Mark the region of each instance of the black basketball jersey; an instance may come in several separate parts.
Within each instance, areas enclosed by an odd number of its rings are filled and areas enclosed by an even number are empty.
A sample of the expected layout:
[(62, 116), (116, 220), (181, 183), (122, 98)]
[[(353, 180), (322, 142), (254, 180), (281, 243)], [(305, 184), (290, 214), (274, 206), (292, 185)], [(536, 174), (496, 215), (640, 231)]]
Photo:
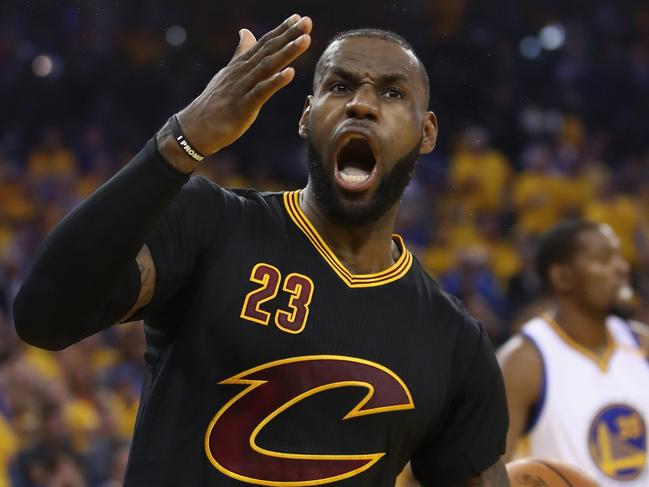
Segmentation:
[(149, 372), (142, 395), (125, 483), (129, 487), (156, 486), (292, 486), (389, 487), (409, 459), (422, 484), (441, 486), (479, 474), (503, 454), (508, 420), (502, 379), (484, 329), (429, 277), (398, 236), (394, 236), (401, 255), (391, 267), (377, 274), (353, 275), (335, 256), (298, 206), (299, 192), (264, 194), (252, 191), (227, 191), (200, 177), (191, 177), (147, 241), (157, 269), (156, 288), (152, 302), (137, 315), (145, 318)]

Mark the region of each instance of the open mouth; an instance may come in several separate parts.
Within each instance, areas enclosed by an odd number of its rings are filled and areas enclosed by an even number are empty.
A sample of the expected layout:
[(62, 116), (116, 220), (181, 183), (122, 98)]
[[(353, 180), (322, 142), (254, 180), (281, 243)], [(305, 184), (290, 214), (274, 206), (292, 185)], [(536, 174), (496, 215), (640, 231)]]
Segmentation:
[(351, 136), (341, 147), (337, 156), (337, 171), (340, 178), (344, 183), (353, 186), (361, 185), (369, 180), (374, 172), (376, 164), (376, 159), (371, 146), (368, 140), (361, 136)]

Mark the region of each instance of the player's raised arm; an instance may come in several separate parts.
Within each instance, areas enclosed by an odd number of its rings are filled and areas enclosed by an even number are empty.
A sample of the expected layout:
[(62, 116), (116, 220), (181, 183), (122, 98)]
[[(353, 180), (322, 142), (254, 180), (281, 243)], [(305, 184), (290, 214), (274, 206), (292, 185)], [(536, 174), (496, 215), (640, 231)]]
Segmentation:
[[(185, 183), (197, 163), (178, 145), (169, 121), (152, 140), (120, 171), (58, 225), (45, 240), (14, 302), (14, 315), (17, 332), (29, 344), (57, 351), (119, 321), (137, 308), (146, 305), (152, 296), (151, 285), (155, 271), (144, 247), (145, 240)], [(214, 76), (202, 93), (178, 114), (179, 128), (196, 152), (209, 155), (232, 143), (250, 127), (265, 102), (276, 92), (292, 80), (295, 71), (287, 65), (308, 48), (310, 43), (311, 19), (294, 15), (258, 40), (247, 30), (240, 31), (240, 41), (232, 60)]]
[[(240, 42), (230, 63), (215, 75), (201, 94), (177, 115), (183, 133), (198, 152), (205, 155), (210, 155), (234, 142), (252, 125), (264, 103), (277, 91), (288, 84), (294, 78), (294, 69), (286, 66), (309, 47), (312, 23), (309, 17), (301, 17), (295, 14), (257, 41), (251, 32), (246, 29), (240, 31)], [(172, 164), (185, 171), (193, 169), (197, 163), (187, 157), (172, 135), (170, 127), (166, 126), (157, 136), (161, 152)]]

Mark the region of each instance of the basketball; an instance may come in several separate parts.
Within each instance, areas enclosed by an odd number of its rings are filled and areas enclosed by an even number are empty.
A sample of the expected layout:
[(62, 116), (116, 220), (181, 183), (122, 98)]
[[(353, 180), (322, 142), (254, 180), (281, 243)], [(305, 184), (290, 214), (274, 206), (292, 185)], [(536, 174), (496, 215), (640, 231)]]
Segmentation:
[(529, 458), (511, 462), (506, 466), (512, 487), (598, 487), (598, 483), (577, 468), (565, 463), (553, 460)]

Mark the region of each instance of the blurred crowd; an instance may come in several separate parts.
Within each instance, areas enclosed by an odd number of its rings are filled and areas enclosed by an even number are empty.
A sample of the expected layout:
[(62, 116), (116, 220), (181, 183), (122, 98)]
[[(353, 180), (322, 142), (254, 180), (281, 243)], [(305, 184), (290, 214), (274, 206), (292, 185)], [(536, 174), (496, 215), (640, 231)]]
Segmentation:
[[(0, 26), (0, 96), (4, 116), (0, 122), (0, 487), (121, 486), (144, 371), (142, 323), (117, 326), (56, 354), (25, 346), (13, 333), (10, 304), (47, 231), (131, 158), (169, 115), (189, 101), (233, 52), (237, 28), (245, 26), (260, 34), (296, 10), (314, 17), (314, 47), (297, 66), (299, 74), (292, 86), (270, 101), (245, 139), (212, 157), (198, 172), (224, 186), (277, 190), (298, 188), (306, 181), (305, 152), (295, 130), (305, 95), (310, 92), (312, 68), (327, 39), (338, 30), (369, 25), (397, 30), (411, 41), (428, 68), (431, 81), (431, 106), (441, 122), (438, 149), (420, 160), (416, 176), (404, 195), (398, 229), (420, 260), (445, 289), (463, 299), (469, 311), (484, 322), (495, 345), (502, 342), (543, 305), (532, 263), (537, 236), (563, 218), (583, 217), (608, 223), (620, 237), (625, 255), (633, 267), (636, 318), (649, 323), (649, 5), (628, 1), (600, 0), (587, 3), (572, 1), (439, 0), (386, 3), (358, 1), (355, 7), (364, 20), (335, 11), (330, 2), (311, 1), (307, 10), (298, 3), (238, 1), (226, 7), (217, 2), (131, 2), (98, 1), (57, 3), (41, 1), (3, 5)], [(545, 25), (553, 27), (553, 44), (539, 34)]]

